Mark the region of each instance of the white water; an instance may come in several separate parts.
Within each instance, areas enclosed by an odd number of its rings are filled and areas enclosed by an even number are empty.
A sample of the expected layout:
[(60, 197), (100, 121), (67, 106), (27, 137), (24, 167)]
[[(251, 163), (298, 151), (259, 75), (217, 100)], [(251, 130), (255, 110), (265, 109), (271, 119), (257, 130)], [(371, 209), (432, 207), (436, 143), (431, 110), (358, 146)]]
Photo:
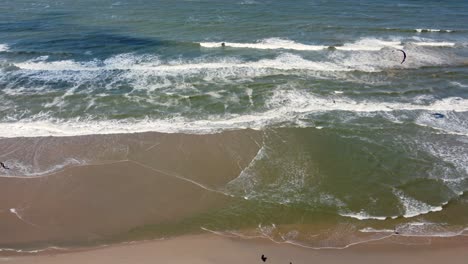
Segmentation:
[(104, 120), (100, 121), (94, 120), (83, 121), (79, 120), (61, 120), (46, 118), (21, 120), (16, 122), (5, 122), (1, 123), (0, 137), (61, 136), (71, 136), (95, 134), (109, 134), (147, 132), (151, 131), (171, 133), (179, 132), (200, 134), (207, 133), (214, 133), (224, 130), (249, 128), (260, 129), (270, 125), (276, 125), (285, 122), (291, 122), (305, 114), (333, 111), (344, 111), (360, 113), (403, 111), (418, 111), (441, 112), (447, 111), (462, 112), (468, 112), (468, 100), (459, 98), (448, 98), (436, 101), (429, 105), (368, 101), (357, 102), (346, 98), (336, 99), (334, 104), (329, 98), (319, 97), (299, 91), (277, 91), (267, 104), (271, 110), (264, 112), (240, 115), (234, 114), (212, 116), (206, 119), (196, 120), (181, 118), (163, 119), (155, 120), (151, 119), (118, 121), (114, 120)]
[(5, 52), (9, 50), (9, 46), (5, 44), (0, 44), (0, 52)]
[[(226, 47), (242, 48), (263, 49), (284, 49), (306, 51), (315, 51), (324, 49), (329, 47), (328, 46), (318, 45), (313, 45), (303, 44), (288, 40), (277, 38), (271, 38), (265, 39), (260, 41), (256, 43), (244, 43), (228, 42), (224, 42)], [(199, 45), (206, 48), (218, 48), (222, 47), (221, 42), (203, 42)]]
[(222, 48), (222, 43), (224, 43), (225, 47), (239, 48), (254, 49), (279, 49), (303, 51), (318, 51), (326, 49), (332, 46), (337, 50), (352, 51), (376, 51), (387, 48), (403, 49), (406, 44), (413, 44), (421, 46), (454, 47), (456, 43), (450, 42), (419, 41), (403, 42), (400, 40), (384, 40), (373, 38), (364, 38), (357, 41), (336, 46), (334, 45), (325, 45), (303, 44), (291, 40), (276, 38), (269, 38), (253, 43), (223, 42), (201, 42), (199, 46), (206, 48)]
[(428, 32), (442, 32), (449, 33), (454, 32), (453, 30), (449, 30), (437, 29), (425, 29), (419, 28), (414, 30), (419, 33)]

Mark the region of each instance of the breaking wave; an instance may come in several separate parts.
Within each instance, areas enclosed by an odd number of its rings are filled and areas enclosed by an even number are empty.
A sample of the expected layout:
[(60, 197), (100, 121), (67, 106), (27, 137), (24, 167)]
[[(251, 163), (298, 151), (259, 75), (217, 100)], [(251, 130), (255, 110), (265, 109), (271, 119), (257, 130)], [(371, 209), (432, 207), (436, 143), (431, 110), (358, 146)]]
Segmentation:
[(276, 91), (274, 96), (268, 102), (270, 111), (240, 115), (234, 114), (211, 116), (205, 119), (194, 120), (180, 117), (167, 119), (117, 120), (84, 120), (76, 119), (72, 120), (54, 119), (41, 114), (39, 118), (24, 119), (16, 122), (5, 122), (1, 123), (0, 137), (54, 136), (70, 136), (94, 134), (109, 134), (126, 133), (147, 132), (151, 131), (173, 133), (177, 132), (192, 133), (213, 133), (225, 130), (249, 128), (256, 129), (283, 124), (294, 125), (295, 120), (300, 123), (299, 119), (306, 114), (336, 111), (342, 111), (358, 113), (387, 112), (399, 111), (462, 112), (468, 112), (468, 100), (456, 97), (439, 100), (427, 105), (419, 104), (360, 101), (360, 102), (345, 98), (337, 99), (333, 104), (330, 99), (325, 97), (319, 97), (299, 91)]
[(0, 44), (0, 52), (5, 52), (9, 50), (9, 46), (5, 44)]
[(277, 38), (269, 38), (254, 43), (221, 42), (201, 42), (199, 46), (206, 48), (221, 48), (223, 43), (225, 47), (256, 49), (278, 49), (304, 51), (317, 51), (332, 48), (345, 51), (377, 51), (386, 48), (391, 48), (402, 49), (406, 45), (432, 46), (445, 47), (452, 47), (456, 44), (452, 42), (429, 42), (421, 41), (403, 42), (399, 40), (384, 40), (373, 38), (364, 38), (355, 42), (349, 43), (345, 43), (341, 45), (320, 45), (304, 44), (289, 40)]
[(419, 33), (435, 32), (448, 33), (456, 32), (454, 30), (450, 30), (438, 29), (425, 29), (419, 28), (414, 30)]

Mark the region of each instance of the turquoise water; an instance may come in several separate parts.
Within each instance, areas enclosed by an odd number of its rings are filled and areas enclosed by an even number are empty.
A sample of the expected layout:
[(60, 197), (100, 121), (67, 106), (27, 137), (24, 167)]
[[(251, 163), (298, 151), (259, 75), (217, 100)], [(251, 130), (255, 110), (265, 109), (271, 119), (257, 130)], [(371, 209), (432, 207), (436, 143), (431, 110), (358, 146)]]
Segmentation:
[[(358, 221), (363, 229), (371, 220), (374, 228), (392, 228), (397, 224), (409, 234), (457, 234), (465, 229), (468, 221), (464, 194), (468, 187), (468, 1), (269, 1), (263, 0), (207, 1), (68, 1), (19, 1), (0, 2), (0, 137), (41, 136), (65, 136), (153, 131), (195, 133), (200, 134), (248, 128), (266, 131), (263, 147), (249, 167), (235, 180), (226, 185), (222, 190), (248, 201), (226, 211), (213, 213), (218, 220), (231, 214), (243, 215), (246, 223), (275, 222), (275, 218), (254, 216), (249, 212), (252, 200), (257, 208), (281, 211), (284, 205), (290, 209), (290, 221), (276, 219), (284, 224), (298, 224), (299, 218), (314, 219), (317, 214), (331, 215), (332, 222)], [(224, 224), (191, 222), (218, 230), (238, 227), (226, 218)], [(408, 55), (403, 64), (400, 49)], [(41, 170), (33, 167), (31, 173), (40, 174)]]

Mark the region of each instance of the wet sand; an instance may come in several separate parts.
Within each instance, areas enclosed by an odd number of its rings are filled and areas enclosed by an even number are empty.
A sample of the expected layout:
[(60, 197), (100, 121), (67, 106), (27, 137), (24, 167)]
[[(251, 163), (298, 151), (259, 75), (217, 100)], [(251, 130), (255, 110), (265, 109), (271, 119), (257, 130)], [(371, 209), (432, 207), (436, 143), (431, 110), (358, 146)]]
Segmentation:
[(8, 257), (0, 258), (1, 262), (18, 264), (27, 263), (68, 263), (72, 264), (77, 263), (123, 264), (132, 263), (191, 263), (200, 264), (223, 263), (263, 263), (259, 258), (264, 253), (268, 258), (266, 263), (327, 263), (332, 264), (353, 263), (368, 264), (381, 263), (409, 263), (413, 264), (448, 263), (452, 264), (465, 263), (468, 256), (468, 237), (463, 237), (447, 239), (433, 239), (431, 245), (419, 246), (407, 246), (399, 244), (377, 243), (361, 245), (341, 250), (314, 250), (286, 244), (276, 244), (270, 241), (262, 239), (243, 240), (223, 237), (207, 234), (208, 235), (185, 236), (161, 241), (139, 242), (131, 244), (123, 244), (92, 250), (53, 254), (43, 254), (32, 256)]
[[(117, 241), (163, 236), (170, 231), (154, 230), (150, 234), (146, 234), (147, 230), (136, 228), (152, 225), (176, 222), (187, 217), (202, 213), (209, 209), (217, 208), (235, 198), (223, 194), (221, 187), (238, 176), (242, 169), (249, 164), (260, 148), (261, 133), (249, 130), (240, 132), (228, 132), (211, 135), (162, 134), (156, 133), (58, 138), (35, 138), (1, 139), (3, 155), (11, 159), (16, 158), (25, 163), (41, 165), (35, 167), (51, 167), (69, 157), (86, 160), (88, 164), (80, 164), (67, 167), (51, 174), (41, 175), (18, 175), (18, 170), (14, 167), (0, 178), (0, 248), (35, 249), (55, 245), (75, 246), (99, 244)], [(171, 230), (173, 235), (178, 230)]]
[[(468, 256), (468, 235), (449, 238), (407, 238), (385, 234), (390, 237), (377, 241), (364, 243), (340, 250), (318, 250), (286, 244), (278, 244), (266, 239), (244, 239), (223, 237), (202, 231), (199, 219), (206, 220), (211, 212), (244, 202), (244, 197), (233, 197), (225, 193), (223, 188), (246, 168), (259, 152), (265, 135), (261, 131), (243, 130), (210, 135), (193, 135), (152, 133), (52, 138), (24, 138), (0, 139), (1, 146), (0, 155), (33, 166), (26, 169), (15, 165), (0, 178), (0, 250), (0, 262), (11, 263), (210, 263), (261, 263), (260, 254), (268, 255), (268, 263), (440, 263), (465, 263)], [(65, 249), (54, 249), (30, 253), (25, 252), (51, 247), (57, 246)], [(334, 227), (332, 222), (325, 222), (323, 229)], [(248, 223), (247, 229), (255, 228), (257, 223)], [(65, 163), (71, 158), (80, 162)], [(287, 212), (278, 207), (276, 212)], [(161, 240), (150, 240), (155, 238), (168, 238)], [(368, 233), (357, 233), (364, 237)], [(56, 165), (67, 164), (63, 168)]]

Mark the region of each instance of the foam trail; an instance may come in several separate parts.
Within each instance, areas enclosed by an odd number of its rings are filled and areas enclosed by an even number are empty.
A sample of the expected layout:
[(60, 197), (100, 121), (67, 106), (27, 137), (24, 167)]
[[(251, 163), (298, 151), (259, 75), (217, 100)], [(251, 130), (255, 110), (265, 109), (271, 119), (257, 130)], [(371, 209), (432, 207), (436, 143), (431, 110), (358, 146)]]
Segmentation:
[[(243, 239), (256, 239), (260, 238), (263, 239), (267, 239), (277, 244), (288, 244), (299, 247), (304, 248), (319, 250), (324, 249), (332, 249), (339, 250), (348, 248), (356, 245), (363, 244), (371, 242), (383, 240), (391, 237), (395, 234), (391, 234), (376, 238), (373, 238), (365, 240), (355, 242), (342, 246), (311, 246), (298, 242), (289, 240), (285, 240), (279, 241), (275, 239), (269, 235), (267, 235), (260, 231), (260, 235), (244, 235), (240, 233), (236, 232), (229, 231), (225, 232), (214, 231), (203, 227), (201, 227), (202, 230), (218, 235), (228, 237), (237, 237)], [(261, 228), (261, 226), (258, 227)]]
[(396, 229), (402, 236), (413, 237), (453, 237), (463, 235), (466, 228), (454, 226), (449, 226), (442, 224), (435, 223), (429, 222), (411, 222), (407, 223), (404, 223), (397, 226)]
[[(286, 40), (278, 38), (271, 38), (265, 39), (260, 41), (256, 43), (244, 43), (226, 42), (222, 42), (228, 47), (241, 48), (264, 49), (283, 49), (305, 51), (313, 51), (322, 50), (329, 47), (328, 46), (318, 45), (310, 45), (298, 43), (290, 40)], [(203, 42), (199, 45), (206, 48), (221, 48), (221, 42)]]
[(10, 213), (11, 213), (17, 216), (18, 219), (19, 217), (19, 219), (27, 224), (34, 226), (36, 226), (36, 225), (26, 220), (20, 215), (16, 209), (17, 208), (11, 208), (9, 209)]
[(129, 162), (131, 162), (138, 165), (148, 169), (151, 170), (164, 174), (168, 176), (174, 177), (180, 180), (191, 183), (205, 190), (212, 192), (218, 193), (223, 195), (230, 196), (230, 195), (218, 190), (213, 189), (209, 187), (195, 181), (181, 176), (171, 172), (161, 170), (151, 167), (139, 162), (133, 160)]
[(385, 220), (389, 217), (383, 216), (373, 216), (368, 214), (363, 211), (361, 211), (357, 213), (339, 213), (341, 216), (353, 218), (360, 220)]
[(375, 229), (370, 227), (366, 227), (366, 228), (361, 229), (358, 231), (365, 233), (394, 233), (395, 231), (396, 230), (386, 229)]
[(16, 177), (22, 178), (25, 176), (32, 178), (60, 171), (70, 166), (77, 166), (82, 165), (87, 163), (83, 160), (78, 160), (73, 158), (69, 158), (62, 162), (63, 163), (56, 164), (45, 169), (39, 170), (30, 165), (23, 165), (21, 162), (17, 161), (12, 164), (9, 171), (7, 171), (5, 175), (0, 174), (0, 177), (9, 178), (18, 178)]

